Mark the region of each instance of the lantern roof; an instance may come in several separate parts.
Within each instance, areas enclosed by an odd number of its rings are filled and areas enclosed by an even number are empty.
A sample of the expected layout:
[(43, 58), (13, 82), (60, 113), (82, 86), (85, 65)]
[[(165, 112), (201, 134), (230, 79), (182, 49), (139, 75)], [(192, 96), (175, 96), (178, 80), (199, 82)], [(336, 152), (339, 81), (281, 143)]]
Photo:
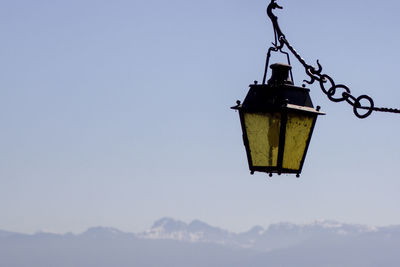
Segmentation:
[(291, 66), (287, 64), (277, 63), (271, 65), (272, 74), (267, 84), (258, 84), (256, 81), (250, 85), (250, 89), (242, 104), (238, 103), (237, 106), (232, 107), (232, 109), (238, 109), (250, 112), (271, 112), (279, 110), (285, 107), (288, 108), (306, 112), (317, 112), (323, 115), (323, 113), (318, 112), (319, 108), (315, 109), (310, 97), (308, 88), (302, 87), (294, 86), (292, 81), (289, 77), (289, 73)]

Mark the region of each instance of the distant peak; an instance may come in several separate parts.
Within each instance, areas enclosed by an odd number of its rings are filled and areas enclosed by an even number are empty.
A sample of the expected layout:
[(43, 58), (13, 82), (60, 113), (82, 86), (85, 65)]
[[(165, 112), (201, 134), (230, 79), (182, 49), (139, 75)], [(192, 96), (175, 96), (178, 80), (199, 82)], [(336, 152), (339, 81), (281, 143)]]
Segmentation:
[(92, 227), (87, 230), (86, 232), (107, 232), (118, 233), (122, 233), (121, 231), (115, 228), (111, 227), (95, 226), (97, 227)]
[(255, 233), (260, 234), (266, 230), (262, 227), (258, 225), (253, 227), (247, 232), (250, 233)]
[(165, 217), (158, 220), (153, 224), (152, 229), (156, 229), (161, 228), (165, 231), (169, 232), (174, 231), (178, 231), (186, 229), (187, 225), (187, 224), (181, 221), (173, 219), (168, 217)]
[(213, 227), (208, 224), (202, 221), (195, 219), (197, 220), (193, 220), (189, 225), (191, 227)]
[(92, 227), (87, 230), (81, 234), (83, 236), (95, 238), (104, 237), (109, 238), (123, 235), (125, 233), (115, 228), (109, 227), (98, 226), (96, 227)]

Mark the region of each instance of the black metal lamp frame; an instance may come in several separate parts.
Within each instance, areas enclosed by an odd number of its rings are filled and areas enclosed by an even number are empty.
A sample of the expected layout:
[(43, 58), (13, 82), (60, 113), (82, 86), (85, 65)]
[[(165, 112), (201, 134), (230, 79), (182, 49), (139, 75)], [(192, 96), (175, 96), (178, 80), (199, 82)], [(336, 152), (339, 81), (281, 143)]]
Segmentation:
[[(316, 121), (318, 115), (322, 115), (325, 113), (319, 112), (320, 107), (314, 108), (309, 93), (309, 89), (295, 86), (291, 84), (281, 84), (275, 85), (270, 83), (261, 85), (256, 83), (250, 86), (250, 89), (243, 103), (237, 100), (237, 105), (231, 108), (239, 111), (240, 120), (243, 133), (243, 140), (246, 151), (250, 173), (253, 175), (255, 171), (268, 173), (271, 177), (273, 172), (281, 175), (282, 173), (293, 174), (299, 177), (301, 173), (315, 125)], [(259, 166), (254, 166), (252, 159), (249, 141), (246, 129), (244, 114), (249, 112), (274, 113), (281, 113), (281, 118), (279, 136), (278, 155), (277, 166), (273, 167)], [(294, 112), (298, 114), (306, 114), (313, 117), (313, 121), (308, 135), (300, 164), (299, 169), (295, 170), (283, 168), (283, 158), (285, 151), (287, 116), (288, 112)]]

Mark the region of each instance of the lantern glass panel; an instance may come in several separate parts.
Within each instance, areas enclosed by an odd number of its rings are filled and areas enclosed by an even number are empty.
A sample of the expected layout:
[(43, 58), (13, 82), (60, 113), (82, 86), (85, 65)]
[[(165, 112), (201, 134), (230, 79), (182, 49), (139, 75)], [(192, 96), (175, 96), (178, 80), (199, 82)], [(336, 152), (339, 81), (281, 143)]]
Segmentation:
[(301, 163), (303, 159), (307, 144), (310, 137), (316, 115), (311, 115), (304, 113), (289, 112), (287, 114), (287, 119), (285, 139), (285, 146), (284, 150), (282, 166), (284, 169), (297, 170), (301, 169)]
[(277, 113), (244, 113), (244, 120), (251, 158), (252, 165), (256, 167), (276, 167), (278, 163), (278, 158), (279, 140), (281, 120), (281, 114), (276, 112)]

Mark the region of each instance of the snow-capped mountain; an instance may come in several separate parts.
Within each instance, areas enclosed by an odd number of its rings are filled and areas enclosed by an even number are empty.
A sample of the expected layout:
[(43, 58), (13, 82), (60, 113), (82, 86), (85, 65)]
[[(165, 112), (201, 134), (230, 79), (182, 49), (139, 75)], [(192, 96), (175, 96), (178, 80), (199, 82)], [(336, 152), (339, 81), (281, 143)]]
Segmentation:
[(199, 220), (195, 220), (188, 224), (181, 221), (175, 220), (171, 218), (162, 218), (154, 223), (152, 227), (147, 231), (138, 235), (142, 238), (155, 239), (170, 239), (189, 242), (208, 242), (222, 244), (226, 243), (232, 239), (233, 234), (225, 230), (215, 227), (209, 225)]
[(367, 233), (377, 232), (379, 228), (360, 225), (344, 224), (334, 221), (318, 221), (308, 224), (301, 225), (289, 223), (283, 223), (273, 224), (265, 229), (260, 226), (256, 226), (246, 232), (239, 233), (235, 233), (216, 227), (211, 226), (198, 220), (187, 223), (170, 218), (162, 218), (154, 223), (148, 231), (138, 234), (138, 237), (145, 239), (165, 239), (189, 242), (200, 242), (221, 244), (233, 247), (247, 248), (262, 251), (269, 251), (275, 249), (293, 246), (309, 240), (335, 238), (339, 236), (355, 236)]
[(33, 266), (49, 266), (68, 267), (83, 266), (87, 267), (132, 266), (169, 266), (182, 267), (187, 266), (200, 267), (285, 266), (307, 267), (311, 266), (342, 267), (347, 266), (356, 267), (375, 266), (396, 267), (400, 266), (400, 226), (380, 227), (369, 227), (361, 225), (343, 224), (333, 221), (320, 221), (301, 225), (289, 223), (272, 224), (267, 229), (257, 225), (244, 233), (233, 233), (197, 220), (187, 223), (169, 218), (164, 218), (155, 222), (149, 230), (141, 234), (126, 233), (110, 227), (94, 227), (80, 234), (57, 234), (40, 232), (32, 235), (22, 234), (0, 230), (0, 266), (28, 267)]
[(125, 237), (129, 235), (133, 237), (135, 235), (123, 232), (115, 228), (109, 227), (103, 227), (97, 226), (99, 227), (93, 227), (82, 233), (80, 236), (85, 238), (98, 239), (107, 238), (112, 239), (116, 239), (120, 237)]

